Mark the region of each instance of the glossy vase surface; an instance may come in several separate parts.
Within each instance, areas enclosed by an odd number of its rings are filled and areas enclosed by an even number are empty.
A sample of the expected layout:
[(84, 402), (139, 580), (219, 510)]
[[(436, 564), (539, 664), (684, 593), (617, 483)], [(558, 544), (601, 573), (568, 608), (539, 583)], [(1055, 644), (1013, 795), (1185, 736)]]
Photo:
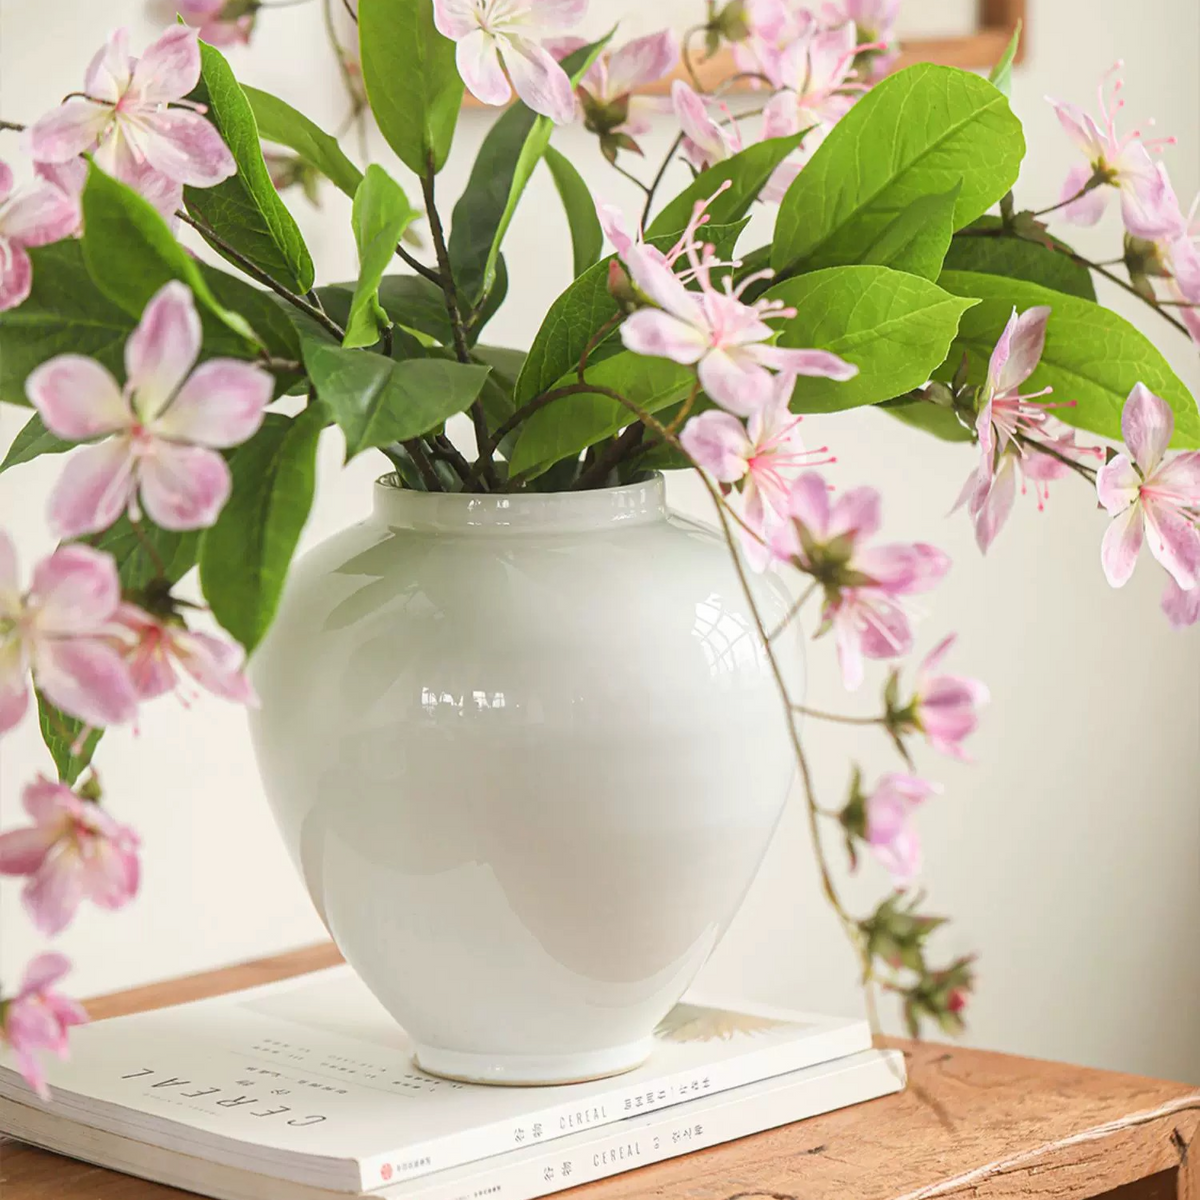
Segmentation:
[[(372, 517), (326, 541), (295, 566), (276, 624), (256, 659), (254, 674), (263, 704), (252, 726), (269, 802), (310, 894), (336, 943), (375, 995), (415, 1039), (419, 1066), (443, 1076), (498, 1083), (555, 1083), (620, 1073), (645, 1060), (653, 1031), (699, 970), (736, 911), (761, 861), (785, 801), (793, 766), (779, 696), (726, 547), (713, 531), (668, 513), (662, 479), (602, 491), (504, 496), (417, 493), (379, 482)], [(787, 613), (788, 596), (768, 577), (752, 583), (769, 629)], [(802, 694), (800, 651), (791, 642), (783, 652), (793, 691)]]

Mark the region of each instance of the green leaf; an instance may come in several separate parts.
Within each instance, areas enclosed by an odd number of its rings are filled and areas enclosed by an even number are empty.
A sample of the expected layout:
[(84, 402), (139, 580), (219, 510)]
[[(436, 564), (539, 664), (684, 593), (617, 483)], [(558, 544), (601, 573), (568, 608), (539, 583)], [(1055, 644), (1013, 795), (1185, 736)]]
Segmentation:
[[(189, 212), (206, 223), (225, 242), (291, 291), (305, 293), (314, 285), (314, 266), (295, 221), (276, 190), (263, 159), (260, 136), (252, 108), (224, 57), (211, 46), (201, 42), (202, 76), (191, 98), (207, 107), (207, 114), (227, 144), (237, 164), (236, 174), (211, 188), (185, 187), (185, 200)], [(209, 240), (214, 249), (236, 263), (217, 241)]]
[(443, 345), (452, 345), (453, 337), (442, 289), (431, 281), (416, 275), (392, 275), (383, 277), (379, 291), (379, 301), (390, 317), (398, 324), (433, 337)]
[[(224, 308), (237, 312), (251, 327), (257, 339), (273, 357), (298, 361), (300, 352), (299, 336), (287, 312), (296, 310), (284, 306), (274, 294), (207, 264), (201, 262), (199, 271), (216, 299)], [(221, 347), (211, 347), (212, 354), (225, 353)], [(201, 357), (209, 353), (210, 347), (206, 345)]]
[[(617, 315), (618, 309), (608, 290), (609, 256), (586, 271), (564, 290), (551, 306), (535, 338), (517, 383), (515, 397), (517, 404), (523, 404), (552, 386), (577, 365), (584, 349), (603, 325)], [(720, 258), (728, 258), (745, 223), (741, 220), (729, 225), (708, 223), (700, 228), (698, 236), (714, 245)], [(677, 229), (648, 239), (649, 243), (664, 251), (676, 241)]]
[(74, 448), (77, 443), (61, 439), (47, 430), (40, 416), (36, 412), (22, 428), (15, 437), (4, 460), (0, 464), (0, 474), (14, 466), (31, 461), (43, 455), (63, 453)]
[(381, 328), (391, 324), (388, 315), (379, 304), (378, 295), (380, 282), (395, 253), (401, 235), (416, 216), (403, 191), (380, 166), (371, 164), (354, 199), (352, 221), (360, 262), (360, 276), (355, 288), (342, 344), (348, 348), (371, 346), (379, 340)]
[(90, 164), (81, 202), (84, 216), (83, 257), (92, 280), (104, 295), (137, 320), (150, 300), (168, 281), (179, 280), (191, 287), (200, 309), (206, 342), (225, 345), (228, 353), (246, 355), (251, 348), (245, 344), (253, 339), (253, 331), (241, 316), (223, 307), (214, 297), (196, 260), (182, 247), (154, 207), (137, 193), (94, 166)]
[(954, 232), (954, 212), (960, 188), (957, 184), (944, 194), (920, 196), (905, 208), (883, 231), (873, 244), (864, 252), (861, 261), (866, 264), (881, 265), (933, 280), (938, 277)]
[(1014, 61), (1019, 49), (1023, 26), (1023, 22), (1019, 18), (1012, 36), (1004, 52), (989, 74), (988, 79), (1005, 97), (1011, 97), (1012, 69)]
[[(646, 231), (647, 237), (672, 233), (683, 229), (691, 219), (696, 202), (714, 197), (708, 209), (712, 222), (718, 224), (734, 223), (746, 215), (778, 164), (799, 146), (805, 135), (801, 133), (765, 140), (749, 147), (700, 173), (684, 191), (667, 203), (651, 222)], [(727, 180), (733, 184), (718, 195), (718, 190)]]
[[(1067, 255), (1052, 248), (1023, 238), (1001, 235), (1003, 224), (999, 217), (984, 216), (953, 238), (944, 262), (944, 269), (990, 274), (1023, 280), (1086, 299), (1095, 300), (1096, 294), (1090, 270)], [(1051, 238), (1051, 245), (1070, 249), (1065, 244)], [(975, 230), (989, 231), (987, 236), (976, 236)]]
[(23, 304), (0, 314), (0, 400), (15, 405), (29, 405), (24, 388), (26, 377), (41, 363), (61, 353), (72, 352), (95, 358), (119, 377), (122, 370), (124, 344), (137, 320), (98, 289), (88, 272), (80, 243), (73, 239), (29, 250), (33, 265), (32, 291)]
[(341, 149), (336, 139), (284, 101), (272, 94), (243, 84), (242, 90), (252, 109), (260, 137), (266, 141), (288, 147), (298, 154), (303, 160), (322, 174), (349, 197), (353, 198), (363, 178), (362, 174)]
[(84, 723), (64, 713), (48, 701), (39, 690), (36, 694), (40, 729), (42, 738), (54, 761), (59, 781), (73, 787), (82, 773), (91, 764), (96, 748), (104, 733), (103, 729), (92, 729), (84, 739), (79, 741), (85, 728)]
[[(492, 289), (501, 245), (526, 185), (549, 143), (554, 123), (518, 102), (505, 112), (490, 130), (479, 151), (466, 189), (453, 210), (449, 251), (457, 288), (475, 306)], [(567, 56), (561, 63), (574, 85), (586, 72), (612, 36), (612, 34)]]
[(547, 146), (544, 152), (545, 161), (560, 196), (567, 218), (572, 241), (573, 257), (573, 275), (577, 277), (599, 260), (603, 247), (603, 235), (593, 198), (584, 180), (569, 159), (551, 146)]
[(944, 362), (963, 312), (973, 304), (922, 278), (883, 267), (862, 265), (828, 268), (782, 282), (766, 293), (797, 309), (797, 315), (783, 326), (777, 342), (784, 347), (815, 348), (834, 352), (859, 367), (859, 374), (845, 383), (823, 378), (800, 378), (791, 405), (798, 412), (831, 412), (890, 399), (927, 382), (935, 368)]
[(329, 417), (320, 404), (311, 405), (293, 420), (273, 413), (255, 436), (236, 451), (232, 459), (233, 491), (216, 524), (203, 534), (200, 547), (200, 576), (204, 595), (219, 623), (250, 652), (258, 645), (273, 620), (297, 543), (308, 517), (315, 489), (315, 461), (319, 436)]
[(964, 425), (949, 408), (923, 400), (901, 403), (890, 401), (877, 406), (879, 410), (913, 427), (933, 435), (941, 440), (960, 443), (973, 441), (975, 436), (973, 429)]
[(479, 394), (490, 368), (476, 364), (463, 364), (442, 358), (409, 359), (399, 362), (379, 355), (341, 349), (311, 339), (304, 344), (305, 362), (318, 394), (346, 435), (347, 461), (367, 449), (410, 440), (440, 426), (446, 419), (468, 408)]
[(455, 45), (436, 30), (431, 0), (359, 0), (358, 21), (363, 78), (370, 105), (383, 136), (402, 162), (418, 176), (425, 176), (431, 164), (435, 174), (443, 168), (450, 149), (465, 87), (455, 65)]
[(969, 354), (969, 381), (980, 384), (985, 378), (989, 357), (1015, 306), (1020, 312), (1038, 304), (1051, 306), (1044, 352), (1039, 365), (1023, 388), (1032, 392), (1051, 385), (1057, 401), (1075, 401), (1074, 407), (1057, 407), (1053, 414), (1064, 422), (1105, 437), (1121, 440), (1120, 415), (1130, 391), (1139, 380), (1168, 404), (1175, 414), (1174, 447), (1189, 449), (1200, 448), (1200, 418), (1195, 399), (1151, 341), (1118, 314), (1091, 301), (1057, 292), (1030, 282), (980, 273), (945, 271), (938, 282), (955, 295), (977, 297), (981, 302), (964, 317), (952, 351), (952, 358), (940, 374), (952, 373), (963, 350)]
[(158, 581), (164, 581), (173, 586), (196, 565), (200, 536), (197, 532), (175, 532), (162, 529), (144, 521), (136, 531), (126, 516), (122, 516), (116, 524), (99, 536), (87, 540), (91, 545), (112, 555), (116, 562), (122, 589), (128, 592), (137, 592)]
[[(531, 475), (610, 436), (637, 419), (621, 401), (597, 393), (588, 392), (564, 397), (538, 410), (523, 424), (510, 464), (510, 474)], [(694, 370), (667, 360), (623, 351), (588, 366), (587, 382), (613, 389), (646, 411), (655, 412), (683, 398), (694, 385)], [(561, 380), (563, 385), (575, 382), (572, 375)]]
[(854, 263), (900, 212), (920, 196), (944, 193), (962, 180), (952, 223), (958, 229), (976, 218), (1008, 192), (1016, 178), (1025, 147), (1022, 129), (1004, 97), (988, 82), (965, 71), (924, 62), (893, 75), (872, 89), (839, 121), (788, 190), (778, 213), (772, 262), (780, 272)]

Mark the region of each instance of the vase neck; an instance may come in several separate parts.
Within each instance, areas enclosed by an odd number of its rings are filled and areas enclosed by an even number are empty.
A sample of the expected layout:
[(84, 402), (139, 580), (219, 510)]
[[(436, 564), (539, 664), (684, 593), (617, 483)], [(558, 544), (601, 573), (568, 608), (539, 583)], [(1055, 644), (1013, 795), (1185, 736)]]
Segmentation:
[(420, 492), (397, 485), (395, 476), (386, 476), (375, 484), (374, 509), (375, 518), (390, 528), (463, 535), (478, 534), (508, 534), (579, 533), (619, 526), (651, 523), (663, 520), (667, 514), (663, 476), (657, 475), (643, 482), (607, 489), (550, 493), (489, 494)]

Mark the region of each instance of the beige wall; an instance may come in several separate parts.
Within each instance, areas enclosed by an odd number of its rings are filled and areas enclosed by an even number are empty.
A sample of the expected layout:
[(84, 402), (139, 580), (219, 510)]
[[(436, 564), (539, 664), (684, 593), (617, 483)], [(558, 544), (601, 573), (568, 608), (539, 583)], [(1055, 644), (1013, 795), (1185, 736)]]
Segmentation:
[[(961, 633), (956, 666), (985, 677), (995, 696), (970, 769), (930, 758), (922, 766), (948, 787), (922, 818), (932, 905), (956, 918), (944, 949), (981, 951), (980, 986), (969, 1037), (982, 1045), (1200, 1081), (1200, 635), (1173, 636), (1157, 613), (1160, 574), (1145, 563), (1123, 593), (1106, 588), (1097, 561), (1104, 521), (1082, 486), (1059, 484), (1042, 515), (1027, 496), (986, 562), (977, 557), (965, 518), (945, 516), (970, 465), (968, 452), (933, 442), (870, 411), (813, 424), (813, 435), (836, 444), (842, 481), (872, 481), (884, 490), (889, 533), (938, 541), (957, 563), (920, 630), (922, 648), (951, 628)], [(303, 943), (322, 932), (283, 855), (265, 808), (240, 713), (203, 701), (186, 713), (169, 699), (146, 713), (140, 735), (113, 734), (101, 757), (111, 802), (145, 837), (145, 885), (136, 906), (116, 918), (86, 909), (60, 943), (77, 960), (77, 988), (91, 993)], [(1015, 83), (1015, 105), (1027, 124), (1030, 147), (1019, 200), (1038, 207), (1054, 199), (1069, 151), (1041, 97), (1047, 91), (1089, 103), (1097, 76), (1121, 53), (1127, 60), (1131, 116), (1153, 115), (1182, 141), (1172, 161), (1181, 196), (1200, 187), (1200, 88), (1194, 68), (1200, 22), (1195, 0), (1143, 0), (1131, 24), (1127, 0), (1032, 0), (1030, 54)], [(818, 898), (801, 824), (795, 811), (788, 817), (743, 913), (707, 971), (712, 987), (833, 1011), (857, 1006), (850, 959)], [(0, 115), (30, 120), (77, 83), (87, 58), (110, 24), (124, 18), (144, 39), (140, 0), (0, 0)], [(491, 341), (526, 345), (546, 304), (566, 282), (566, 230), (547, 178), (539, 177), (508, 238), (515, 296), (492, 325)], [(316, 4), (265, 15), (260, 46), (236, 59), (245, 79), (283, 93), (327, 127), (343, 111), (319, 40)], [(58, 464), (47, 460), (0, 477), (0, 519), (28, 558), (46, 546), (40, 507)], [(365, 460), (341, 473), (337, 434), (329, 434), (310, 544), (364, 512), (375, 465)], [(870, 773), (893, 766), (883, 741), (860, 744), (839, 728), (813, 728), (809, 737), (826, 803), (837, 803), (852, 752)], [(296, 206), (324, 278), (349, 277), (355, 266), (344, 198), (330, 192), (323, 212)], [(20, 783), (45, 761), (29, 725), (0, 745), (0, 819), (7, 826), (18, 820)], [(8, 980), (37, 945), (10, 883), (0, 888), (0, 967)], [(598, 193), (633, 203), (632, 188), (611, 176), (580, 129), (557, 138)], [(488, 118), (470, 112), (440, 190), (448, 198), (460, 191)], [(813, 702), (843, 706), (829, 645), (812, 647)], [(1200, 384), (1196, 351), (1164, 336), (1162, 345), (1194, 388)], [(1119, 230), (1110, 223), (1077, 239), (1098, 257), (1112, 257)], [(850, 890), (865, 906), (885, 882), (869, 868)], [(19, 429), (22, 414), (0, 410), (0, 448)], [(678, 504), (699, 507), (698, 489), (683, 479), (672, 485)], [(1150, 314), (1105, 295), (1157, 337)], [(662, 151), (663, 135), (647, 140), (651, 156)]]

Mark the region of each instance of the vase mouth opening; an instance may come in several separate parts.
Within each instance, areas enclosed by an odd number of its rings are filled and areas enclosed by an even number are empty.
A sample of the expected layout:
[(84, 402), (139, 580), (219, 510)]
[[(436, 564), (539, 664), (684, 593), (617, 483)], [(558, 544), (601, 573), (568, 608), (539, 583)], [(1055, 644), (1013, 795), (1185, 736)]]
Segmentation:
[(609, 488), (580, 491), (533, 493), (433, 493), (404, 488), (395, 472), (377, 479), (374, 489), (374, 510), (376, 518), (390, 528), (461, 534), (579, 533), (618, 526), (653, 523), (667, 518), (664, 478), (658, 472), (641, 481)]

